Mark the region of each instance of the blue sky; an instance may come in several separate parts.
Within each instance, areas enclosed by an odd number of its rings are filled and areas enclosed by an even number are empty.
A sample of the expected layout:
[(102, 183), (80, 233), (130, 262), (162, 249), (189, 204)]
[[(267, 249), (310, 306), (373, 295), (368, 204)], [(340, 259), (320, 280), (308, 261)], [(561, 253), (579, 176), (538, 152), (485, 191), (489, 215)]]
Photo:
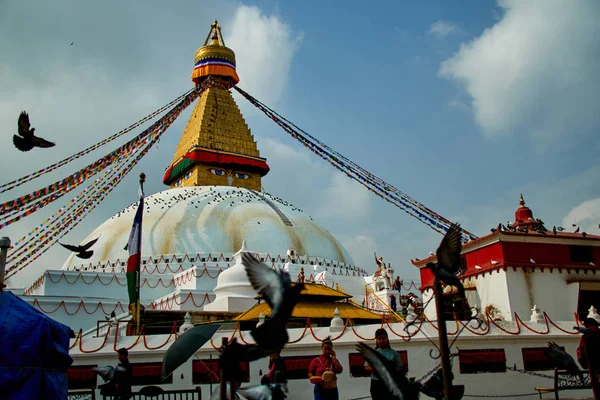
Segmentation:
[[(0, 4), (0, 82), (0, 122), (9, 136), (21, 109), (28, 109), (38, 131), (59, 143), (51, 152), (22, 155), (9, 146), (0, 163), (0, 177), (3, 183), (51, 164), (128, 126), (189, 89), (194, 51), (202, 45), (213, 18), (219, 18), (227, 44), (236, 52), (241, 87), (341, 153), (445, 217), (460, 222), (473, 233), (483, 236), (498, 223), (512, 219), (521, 192), (536, 215), (550, 226), (576, 223), (589, 233), (596, 233), (600, 217), (599, 151), (600, 61), (599, 25), (600, 5), (597, 1), (474, 1), (452, 2), (443, 1), (319, 2), (264, 1), (246, 2), (212, 1), (146, 2), (144, 8), (115, 1), (85, 4), (64, 0), (49, 5), (14, 0)], [(371, 271), (373, 250), (395, 266), (404, 279), (419, 277), (409, 260), (435, 250), (441, 236), (351, 181), (298, 144), (239, 96), (235, 97), (273, 171), (262, 181), (266, 190), (302, 208), (341, 240), (358, 264)], [(189, 116), (190, 109), (172, 126), (156, 150), (152, 151), (115, 192), (64, 240), (78, 243), (96, 226), (135, 200), (135, 182), (142, 169), (148, 176), (148, 193), (165, 189), (160, 180)], [(16, 285), (27, 284), (47, 268), (60, 268), (68, 253), (54, 248), (14, 279)], [(61, 178), (94, 159), (85, 159), (1, 198), (5, 201)], [(31, 230), (53, 211), (48, 209), (3, 231), (14, 240)], [(93, 154), (101, 156), (117, 145)]]

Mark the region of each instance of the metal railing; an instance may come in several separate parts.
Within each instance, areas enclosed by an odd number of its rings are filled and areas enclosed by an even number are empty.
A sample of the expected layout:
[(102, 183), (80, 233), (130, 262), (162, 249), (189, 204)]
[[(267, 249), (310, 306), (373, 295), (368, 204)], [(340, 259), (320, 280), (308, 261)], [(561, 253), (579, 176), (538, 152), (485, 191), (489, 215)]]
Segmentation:
[(95, 393), (95, 389), (93, 388), (88, 388), (90, 389), (72, 390), (68, 391), (68, 395), (67, 399), (70, 400), (95, 400), (96, 398)]
[[(132, 393), (130, 400), (144, 400), (148, 399), (157, 400), (201, 400), (201, 388), (197, 387), (194, 389), (172, 390), (164, 390), (158, 386), (148, 386), (141, 389), (140, 391)], [(102, 400), (116, 400), (120, 397), (116, 395), (103, 395)]]

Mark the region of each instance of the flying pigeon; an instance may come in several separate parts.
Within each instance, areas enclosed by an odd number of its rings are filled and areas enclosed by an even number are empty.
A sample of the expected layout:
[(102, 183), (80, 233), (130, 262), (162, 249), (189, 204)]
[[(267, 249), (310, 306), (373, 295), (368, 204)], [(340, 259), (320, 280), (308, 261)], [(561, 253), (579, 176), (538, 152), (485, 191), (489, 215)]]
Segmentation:
[(461, 297), (465, 298), (465, 290), (463, 285), (459, 278), (455, 275), (458, 271), (460, 264), (460, 258), (462, 246), (461, 241), (461, 234), (460, 225), (453, 223), (442, 240), (436, 252), (437, 258), (437, 262), (428, 262), (426, 266), (431, 269), (437, 279), (442, 281), (447, 285), (455, 286), (458, 290)]
[[(220, 395), (220, 388), (218, 385), (213, 391), (211, 395), (210, 400), (222, 400), (221, 396)], [(226, 383), (226, 395), (225, 400), (230, 400), (230, 392), (231, 388), (230, 387), (230, 383)], [(236, 392), (235, 396), (235, 400), (241, 399), (240, 398)]]
[(93, 250), (88, 250), (97, 242), (98, 238), (97, 238), (83, 245), (76, 246), (72, 245), (64, 244), (59, 242), (63, 247), (75, 253), (76, 257), (83, 259), (89, 259), (94, 254)]
[(92, 370), (102, 377), (105, 382), (109, 382), (113, 380), (115, 373), (126, 372), (125, 368), (121, 366), (116, 367), (116, 368), (112, 366), (104, 366), (102, 367), (96, 367), (92, 368)]
[(253, 344), (245, 345), (240, 344), (237, 342), (237, 338), (232, 338), (230, 343), (222, 350), (219, 360), (220, 369), (225, 369), (234, 365), (238, 365), (240, 361), (246, 361), (251, 362), (267, 356), (271, 354), (271, 352), (258, 346)]
[(548, 342), (549, 351), (548, 352), (548, 356), (553, 362), (557, 368), (565, 370), (571, 374), (576, 374), (580, 376), (581, 381), (585, 386), (585, 381), (583, 375), (571, 355), (562, 349), (554, 342)]
[(35, 147), (46, 148), (55, 146), (55, 144), (44, 139), (34, 135), (35, 128), (31, 128), (28, 114), (24, 111), (22, 111), (18, 120), (18, 135), (13, 135), (13, 143), (18, 150), (25, 152), (29, 151)]
[(237, 392), (249, 400), (282, 400), (287, 397), (281, 385), (279, 384), (266, 384), (264, 385), (260, 385), (244, 388), (240, 388)]
[(356, 348), (366, 360), (373, 370), (373, 373), (384, 383), (389, 395), (388, 399), (403, 400), (417, 400), (419, 396), (419, 391), (421, 387), (420, 383), (409, 381), (403, 369), (398, 369), (397, 365), (395, 370), (391, 369), (390, 361), (381, 354), (364, 343), (360, 342), (356, 344)]
[(292, 285), (291, 279), (289, 273), (285, 271), (275, 271), (260, 261), (250, 253), (244, 252), (242, 255), (242, 263), (245, 267), (247, 275), (254, 289), (258, 291), (264, 297), (271, 309), (271, 318), (261, 325), (251, 331), (251, 334), (257, 343), (264, 348), (276, 351), (281, 349), (289, 339), (285, 326), (292, 313), (295, 306), (299, 299), (299, 294), (304, 288), (304, 284), (300, 282)]

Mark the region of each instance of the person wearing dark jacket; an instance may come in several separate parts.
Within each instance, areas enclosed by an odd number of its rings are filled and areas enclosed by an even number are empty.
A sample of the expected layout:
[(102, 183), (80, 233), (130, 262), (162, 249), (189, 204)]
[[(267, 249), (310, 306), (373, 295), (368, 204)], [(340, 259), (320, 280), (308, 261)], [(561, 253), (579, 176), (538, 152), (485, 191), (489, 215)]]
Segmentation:
[(119, 362), (118, 371), (115, 375), (114, 380), (116, 388), (116, 399), (121, 400), (128, 400), (132, 395), (131, 380), (132, 382), (132, 366), (128, 358), (128, 350), (125, 348), (121, 348), (117, 350)]

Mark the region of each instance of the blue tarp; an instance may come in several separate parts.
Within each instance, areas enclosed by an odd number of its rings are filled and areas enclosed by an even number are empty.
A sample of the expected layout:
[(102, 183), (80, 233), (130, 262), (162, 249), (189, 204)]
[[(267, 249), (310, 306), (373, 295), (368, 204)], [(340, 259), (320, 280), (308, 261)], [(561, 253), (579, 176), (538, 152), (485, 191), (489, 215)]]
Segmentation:
[(10, 292), (0, 292), (0, 399), (52, 399), (63, 400), (67, 398), (68, 390), (66, 371), (73, 361), (69, 354), (69, 346), (70, 328), (50, 318)]

